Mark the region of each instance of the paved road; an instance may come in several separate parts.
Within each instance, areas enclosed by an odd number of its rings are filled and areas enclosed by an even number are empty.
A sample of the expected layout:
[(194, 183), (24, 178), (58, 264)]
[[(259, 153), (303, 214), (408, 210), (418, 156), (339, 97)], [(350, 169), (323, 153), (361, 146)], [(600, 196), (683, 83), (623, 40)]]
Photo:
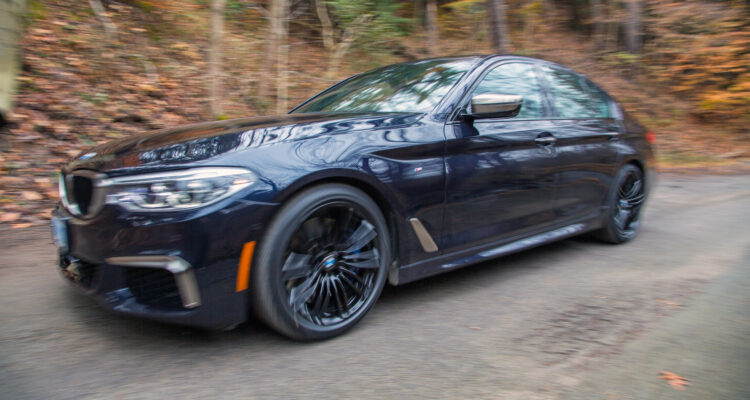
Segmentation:
[[(382, 398), (611, 399), (750, 399), (750, 176), (723, 176), (719, 177), (662, 177), (649, 203), (642, 235), (624, 246), (605, 245), (586, 238), (573, 239), (397, 288), (388, 288), (371, 314), (346, 336), (321, 343), (301, 344), (291, 342), (253, 322), (230, 332), (211, 333), (114, 316), (98, 308), (93, 301), (70, 289), (54, 268), (54, 251), (46, 230), (0, 231), (0, 399), (221, 398)], [(680, 392), (658, 378), (659, 371), (669, 371), (689, 379), (690, 386)]]

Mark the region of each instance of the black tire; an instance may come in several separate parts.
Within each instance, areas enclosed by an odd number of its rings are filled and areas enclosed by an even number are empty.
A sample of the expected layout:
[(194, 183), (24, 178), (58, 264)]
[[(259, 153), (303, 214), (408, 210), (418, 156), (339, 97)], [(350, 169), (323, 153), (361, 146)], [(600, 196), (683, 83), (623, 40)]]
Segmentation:
[(609, 243), (617, 244), (626, 242), (637, 236), (640, 226), (642, 206), (646, 198), (644, 175), (642, 170), (635, 165), (627, 164), (620, 170), (613, 181), (608, 198), (608, 204), (603, 227), (594, 233), (599, 239)]
[(259, 318), (273, 329), (293, 339), (304, 341), (327, 339), (341, 334), (356, 324), (369, 311), (380, 295), (385, 283), (391, 256), (389, 232), (385, 219), (376, 203), (362, 191), (350, 186), (341, 184), (323, 184), (306, 190), (296, 195), (286, 203), (272, 221), (259, 245), (251, 274), (250, 288), (252, 306)]

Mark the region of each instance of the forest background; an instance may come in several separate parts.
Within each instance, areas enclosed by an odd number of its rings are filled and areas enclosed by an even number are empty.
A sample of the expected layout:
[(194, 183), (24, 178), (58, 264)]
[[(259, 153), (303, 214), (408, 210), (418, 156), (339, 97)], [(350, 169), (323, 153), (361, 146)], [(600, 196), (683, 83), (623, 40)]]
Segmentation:
[(735, 0), (384, 0), (373, 1), (333, 0), (0, 0), (3, 22), (13, 18), (20, 27), (14, 40), (3, 30), (5, 42), (17, 43), (19, 52), (14, 101), (0, 122), (0, 222), (18, 228), (44, 223), (57, 197), (57, 171), (64, 162), (86, 148), (103, 142), (170, 126), (208, 120), (281, 113), (348, 75), (395, 62), (449, 55), (508, 53), (549, 59), (584, 73), (606, 89), (656, 135), (660, 169), (737, 172), (750, 166), (750, 2)]

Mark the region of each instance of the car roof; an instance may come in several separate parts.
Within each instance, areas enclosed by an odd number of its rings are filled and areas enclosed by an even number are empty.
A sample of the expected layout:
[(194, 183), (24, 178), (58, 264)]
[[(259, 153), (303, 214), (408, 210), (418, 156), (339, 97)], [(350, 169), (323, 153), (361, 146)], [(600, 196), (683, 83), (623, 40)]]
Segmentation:
[(551, 66), (569, 71), (580, 75), (581, 74), (571, 68), (549, 60), (513, 54), (474, 54), (476, 55), (455, 56), (435, 57), (412, 60), (390, 65), (409, 64), (429, 60), (434, 60), (455, 61), (459, 60), (474, 61), (476, 66), (489, 62), (508, 60), (520, 60), (541, 65)]

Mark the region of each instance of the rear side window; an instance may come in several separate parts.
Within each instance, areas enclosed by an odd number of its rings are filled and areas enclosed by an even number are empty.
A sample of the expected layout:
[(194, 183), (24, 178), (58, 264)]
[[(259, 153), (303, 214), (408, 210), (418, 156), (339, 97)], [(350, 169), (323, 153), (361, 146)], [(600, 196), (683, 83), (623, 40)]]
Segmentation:
[(592, 97), (592, 101), (595, 106), (598, 113), (597, 118), (612, 118), (612, 113), (610, 103), (610, 97), (600, 88), (595, 84), (589, 80), (585, 79), (584, 80), (588, 87)]
[(515, 118), (542, 118), (544, 113), (543, 110), (541, 89), (533, 65), (524, 63), (506, 63), (496, 67), (487, 74), (475, 89), (472, 95), (485, 94), (489, 93), (496, 94), (507, 94), (520, 95), (523, 97), (523, 101), (520, 112)]
[(574, 119), (585, 118), (610, 118), (609, 100), (602, 90), (592, 85), (587, 85), (585, 81), (575, 74), (559, 69), (545, 66), (543, 69), (549, 84), (552, 96), (552, 103), (557, 113), (557, 117)]

